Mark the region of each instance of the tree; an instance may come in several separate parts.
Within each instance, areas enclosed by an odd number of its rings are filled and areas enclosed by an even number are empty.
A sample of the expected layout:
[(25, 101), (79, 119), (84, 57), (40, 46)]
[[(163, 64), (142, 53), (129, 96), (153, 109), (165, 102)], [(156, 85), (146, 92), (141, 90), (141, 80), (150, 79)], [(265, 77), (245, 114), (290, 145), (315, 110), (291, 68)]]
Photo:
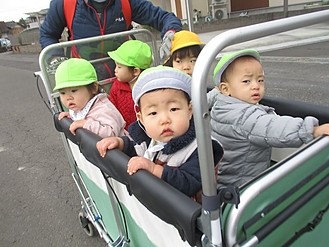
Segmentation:
[(27, 26), (27, 25), (24, 19), (22, 18), (17, 22), (24, 28), (28, 27)]

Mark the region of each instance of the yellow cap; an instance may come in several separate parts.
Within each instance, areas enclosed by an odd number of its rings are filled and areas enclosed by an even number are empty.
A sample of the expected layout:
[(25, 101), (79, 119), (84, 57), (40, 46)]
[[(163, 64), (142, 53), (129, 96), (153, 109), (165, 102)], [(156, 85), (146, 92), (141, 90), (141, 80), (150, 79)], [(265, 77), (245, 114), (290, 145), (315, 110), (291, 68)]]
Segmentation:
[(203, 46), (204, 44), (196, 33), (189, 31), (185, 30), (181, 30), (183, 31), (176, 32), (173, 39), (171, 49), (171, 54), (176, 51), (182, 48), (191, 46), (195, 45), (199, 45)]

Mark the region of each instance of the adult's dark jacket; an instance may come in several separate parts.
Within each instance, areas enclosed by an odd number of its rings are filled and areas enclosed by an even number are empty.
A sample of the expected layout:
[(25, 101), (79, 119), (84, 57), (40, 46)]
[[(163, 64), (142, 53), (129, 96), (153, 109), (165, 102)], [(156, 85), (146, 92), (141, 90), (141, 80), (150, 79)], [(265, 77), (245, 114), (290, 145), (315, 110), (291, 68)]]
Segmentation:
[[(72, 24), (72, 36), (74, 40), (125, 31), (130, 28), (126, 24), (123, 13), (120, 0), (107, 0), (105, 4), (105, 10), (99, 15), (91, 0), (77, 0), (76, 9)], [(153, 5), (150, 1), (144, 0), (130, 0), (131, 14), (131, 20), (139, 24), (151, 26), (160, 31), (162, 36), (169, 30), (173, 30), (180, 31), (182, 28), (181, 21), (172, 13), (167, 12), (159, 7)], [(40, 28), (40, 43), (42, 48), (59, 42), (62, 33), (67, 24), (64, 15), (64, 0), (52, 0), (46, 17)], [(101, 53), (107, 56), (107, 51), (114, 50), (122, 43), (122, 40), (117, 42), (104, 44), (94, 44), (94, 46), (100, 45), (94, 48), (91, 44), (89, 48), (79, 49), (79, 54), (86, 59), (93, 59), (97, 57), (90, 55), (93, 48), (98, 49), (98, 53)], [(57, 56), (64, 56), (63, 50), (57, 50), (48, 55)]]

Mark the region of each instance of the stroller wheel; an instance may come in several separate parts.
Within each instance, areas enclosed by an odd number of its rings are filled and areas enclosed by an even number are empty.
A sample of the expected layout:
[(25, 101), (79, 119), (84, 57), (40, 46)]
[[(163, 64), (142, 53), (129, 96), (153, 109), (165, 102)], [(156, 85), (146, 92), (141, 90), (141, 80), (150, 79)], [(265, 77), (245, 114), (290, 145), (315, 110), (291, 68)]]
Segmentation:
[(97, 231), (93, 224), (88, 220), (85, 216), (83, 212), (79, 212), (79, 219), (82, 227), (85, 233), (90, 237), (92, 237), (96, 235)]

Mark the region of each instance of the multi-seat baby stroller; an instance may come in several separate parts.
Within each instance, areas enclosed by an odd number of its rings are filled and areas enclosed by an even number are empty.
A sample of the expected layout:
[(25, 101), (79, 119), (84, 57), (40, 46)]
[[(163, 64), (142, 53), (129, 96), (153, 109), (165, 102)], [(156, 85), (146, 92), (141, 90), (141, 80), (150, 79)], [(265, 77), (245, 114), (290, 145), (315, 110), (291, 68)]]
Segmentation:
[[(48, 73), (46, 60), (53, 49), (66, 49), (72, 46), (132, 35), (142, 38), (152, 46), (155, 56), (154, 65), (160, 64), (157, 55), (157, 44), (152, 34), (148, 30), (138, 29), (121, 33), (61, 43), (47, 47), (41, 52), (39, 61), (41, 70), (35, 74), (42, 79), (53, 116), (55, 126), (62, 138), (66, 151), (73, 178), (81, 196), (81, 210), (79, 217), (81, 225), (88, 236), (99, 235), (110, 246), (257, 246), (327, 246), (329, 242), (329, 137), (323, 136), (280, 160), (273, 160), (276, 164), (252, 181), (239, 188), (217, 191), (216, 179), (213, 173), (213, 162), (211, 152), (209, 117), (206, 101), (207, 79), (209, 69), (217, 54), (229, 45), (329, 20), (329, 11), (323, 11), (315, 13), (308, 14), (230, 30), (215, 37), (204, 47), (196, 63), (196, 69), (192, 77), (192, 97), (203, 187), (203, 203), (199, 204), (169, 185), (145, 171), (140, 171), (133, 176), (127, 175), (126, 168), (129, 157), (118, 150), (110, 150), (104, 159), (98, 153), (95, 146), (100, 137), (84, 129), (78, 129), (75, 137), (69, 132), (70, 119), (57, 120), (57, 113), (63, 110), (57, 94), (52, 92), (53, 84), (53, 75)], [(322, 122), (329, 122), (329, 108), (300, 102), (293, 102), (277, 98), (265, 98), (263, 103), (275, 107), (278, 113), (296, 116), (314, 115)], [(90, 61), (94, 63), (101, 62), (108, 58)]]

